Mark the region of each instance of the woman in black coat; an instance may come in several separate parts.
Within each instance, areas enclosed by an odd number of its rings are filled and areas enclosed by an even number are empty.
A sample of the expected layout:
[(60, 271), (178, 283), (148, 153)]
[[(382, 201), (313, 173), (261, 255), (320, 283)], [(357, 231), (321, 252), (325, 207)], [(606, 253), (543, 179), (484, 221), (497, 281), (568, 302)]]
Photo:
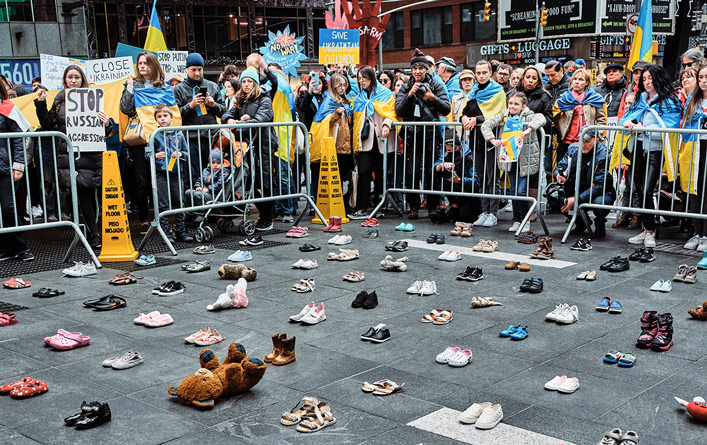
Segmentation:
[[(75, 160), (76, 186), (79, 208), (83, 216), (87, 234), (87, 240), (94, 249), (101, 247), (101, 240), (97, 222), (98, 213), (96, 192), (102, 185), (102, 152), (97, 152), (81, 153), (79, 158)], [(43, 129), (47, 131), (58, 131), (66, 134), (66, 112), (64, 91), (69, 88), (89, 88), (88, 80), (80, 67), (76, 65), (69, 65), (65, 70), (63, 76), (63, 83), (64, 89), (57, 94), (52, 105), (51, 109), (47, 109), (46, 95), (47, 91), (43, 89), (37, 89), (37, 98), (34, 102), (38, 119)], [(70, 165), (69, 156), (74, 156), (68, 150), (65, 139), (60, 139), (57, 145), (57, 163), (60, 187), (64, 190), (71, 190)], [(110, 134), (111, 128), (108, 116), (102, 112), (98, 116), (106, 126), (106, 136)]]
[[(255, 69), (249, 68), (241, 72), (241, 88), (237, 94), (235, 106), (223, 115), (222, 120), (229, 124), (249, 124), (269, 122), (273, 122), (273, 111), (271, 99), (268, 95), (262, 94), (259, 84), (259, 75)], [(250, 148), (253, 152), (254, 164), (250, 169), (254, 172), (255, 182), (253, 186), (256, 191), (256, 196), (270, 197), (272, 167), (271, 158), (278, 148), (277, 136), (273, 128), (237, 128), (233, 129), (236, 140), (248, 141)], [(272, 216), (272, 202), (262, 202), (255, 204), (259, 212), (259, 218), (256, 224), (256, 231), (266, 231), (273, 229)]]

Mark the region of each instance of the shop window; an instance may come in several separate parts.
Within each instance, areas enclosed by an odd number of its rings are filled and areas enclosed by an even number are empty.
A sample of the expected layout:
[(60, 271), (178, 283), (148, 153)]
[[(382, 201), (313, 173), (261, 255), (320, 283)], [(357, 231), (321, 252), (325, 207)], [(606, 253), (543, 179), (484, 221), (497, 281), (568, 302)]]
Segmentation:
[(495, 40), (496, 26), (496, 21), (497, 15), (495, 9), (495, 3), (492, 2), (492, 9), (489, 21), (484, 21), (484, 2), (480, 1), (478, 2), (461, 4), (461, 42), (472, 41), (482, 41)]
[(452, 9), (450, 5), (446, 7), (414, 11), (411, 12), (411, 42), (412, 46), (426, 46), (439, 45), (445, 43), (451, 43), (453, 39), (452, 18)]
[(37, 22), (57, 22), (56, 11), (56, 5), (54, 0), (32, 0), (33, 7), (34, 11), (34, 20)]
[(404, 48), (404, 38), (403, 15), (401, 12), (392, 14), (388, 23), (387, 28), (382, 38), (383, 48), (385, 49)]

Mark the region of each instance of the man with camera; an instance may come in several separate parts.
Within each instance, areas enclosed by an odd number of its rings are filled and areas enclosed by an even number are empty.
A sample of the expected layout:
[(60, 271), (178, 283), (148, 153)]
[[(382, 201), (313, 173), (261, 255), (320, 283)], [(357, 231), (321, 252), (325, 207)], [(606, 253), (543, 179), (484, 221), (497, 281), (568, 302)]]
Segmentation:
[[(449, 114), (451, 107), (450, 101), (445, 88), (443, 84), (435, 80), (428, 71), (428, 62), (425, 56), (420, 50), (416, 49), (411, 61), (412, 76), (406, 84), (402, 85), (396, 97), (395, 108), (397, 115), (406, 122), (438, 122), (440, 117)], [(416, 182), (423, 179), (423, 188), (429, 188), (430, 184), (429, 172), (441, 146), (441, 138), (437, 127), (431, 126), (414, 125), (401, 130), (405, 138), (406, 174), (406, 188), (415, 188), (413, 177)], [(420, 193), (409, 193), (406, 198), (410, 206), (409, 219), (417, 219), (420, 205)]]

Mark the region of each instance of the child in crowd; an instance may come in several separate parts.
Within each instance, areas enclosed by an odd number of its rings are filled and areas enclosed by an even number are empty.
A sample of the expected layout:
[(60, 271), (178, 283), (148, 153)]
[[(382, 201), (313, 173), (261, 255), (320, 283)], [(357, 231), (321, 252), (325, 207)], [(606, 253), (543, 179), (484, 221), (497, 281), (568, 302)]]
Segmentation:
[[(202, 177), (196, 181), (194, 189), (186, 190), (186, 197), (189, 205), (202, 205), (215, 199), (226, 183), (230, 176), (230, 165), (228, 161), (223, 159), (223, 152), (217, 148), (211, 150), (210, 159), (211, 165), (206, 167), (202, 173)], [(222, 198), (224, 201), (230, 198)]]
[[(156, 184), (158, 192), (159, 210), (161, 212), (173, 209), (181, 208), (181, 194), (180, 189), (183, 183), (183, 175), (184, 167), (180, 164), (188, 158), (189, 150), (185, 136), (180, 131), (165, 131), (158, 134), (155, 138), (154, 146), (156, 177)], [(165, 105), (158, 105), (155, 109), (154, 114), (155, 120), (160, 127), (170, 127), (173, 119), (173, 111)], [(177, 240), (189, 242), (194, 240), (186, 230), (183, 213), (174, 214), (176, 236)], [(160, 225), (170, 242), (175, 241), (169, 229), (168, 217), (160, 217)]]
[[(533, 113), (527, 106), (527, 97), (523, 92), (515, 91), (508, 96), (508, 108), (496, 116), (485, 121), (481, 126), (481, 132), (486, 141), (499, 148), (498, 154), (504, 154), (504, 143), (517, 143), (516, 136), (507, 141), (497, 135), (509, 130), (521, 131), (522, 145), (514, 161), (498, 161), (499, 169), (505, 171), (510, 181), (510, 195), (528, 197), (528, 178), (539, 171), (540, 155), (539, 143), (536, 131), (545, 124), (546, 120), (542, 113)], [(513, 224), (508, 230), (514, 232), (518, 230), (525, 214), (529, 211), (529, 201), (512, 200)], [(521, 231), (530, 232), (530, 224), (528, 221)]]

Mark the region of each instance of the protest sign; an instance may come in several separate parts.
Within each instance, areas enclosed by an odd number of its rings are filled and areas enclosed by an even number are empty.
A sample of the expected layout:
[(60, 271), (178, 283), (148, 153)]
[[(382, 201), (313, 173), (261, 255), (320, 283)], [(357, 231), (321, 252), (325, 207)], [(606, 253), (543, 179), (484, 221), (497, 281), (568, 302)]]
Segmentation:
[(74, 64), (84, 68), (84, 60), (69, 58), (58, 56), (44, 54), (40, 54), (40, 64), (42, 83), (48, 90), (61, 89), (63, 88), (63, 73), (67, 66)]
[(188, 53), (187, 51), (159, 51), (157, 54), (157, 58), (165, 73), (165, 81), (169, 81), (176, 74), (178, 74), (185, 78), (187, 77), (186, 68), (186, 60)]
[(105, 127), (103, 123), (98, 117), (98, 112), (104, 111), (104, 90), (100, 88), (72, 88), (66, 90), (66, 134), (71, 141), (75, 151), (90, 152), (105, 151)]
[(147, 50), (118, 42), (114, 56), (119, 57), (130, 56), (133, 60), (132, 62), (134, 65), (137, 64), (137, 55), (142, 52)]
[(122, 79), (129, 76), (133, 75), (134, 71), (132, 58), (128, 56), (114, 58), (91, 60), (85, 62), (85, 69), (87, 77), (96, 84), (103, 84)]
[(319, 63), (325, 65), (339, 63), (345, 65), (358, 64), (360, 53), (360, 31), (357, 29), (352, 30), (340, 29), (320, 29), (319, 34)]
[(305, 49), (301, 46), (304, 36), (298, 37), (291, 33), (288, 25), (284, 31), (277, 31), (277, 33), (269, 32), (269, 41), (259, 50), (267, 64), (276, 63), (280, 65), (284, 73), (297, 77), (297, 72), (296, 68), (300, 66), (300, 60), (305, 60), (307, 57), (301, 52)]

